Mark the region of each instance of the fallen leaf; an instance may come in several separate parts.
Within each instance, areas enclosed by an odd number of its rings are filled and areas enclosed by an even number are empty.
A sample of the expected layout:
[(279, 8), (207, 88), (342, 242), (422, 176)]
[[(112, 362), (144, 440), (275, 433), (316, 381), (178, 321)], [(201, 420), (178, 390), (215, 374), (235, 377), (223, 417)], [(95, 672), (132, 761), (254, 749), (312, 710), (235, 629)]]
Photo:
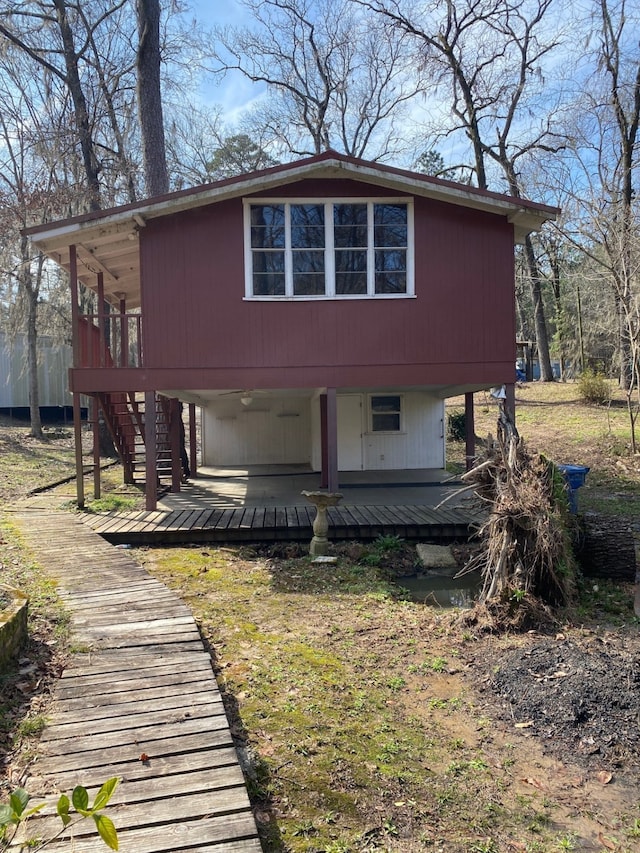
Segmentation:
[(545, 790), (544, 786), (539, 780), (529, 777), (522, 780), (524, 782), (540, 790)]
[(606, 848), (610, 850), (617, 850), (617, 844), (607, 838), (603, 836), (602, 832), (599, 832), (598, 837), (599, 842)]
[(149, 760), (149, 756), (145, 753), (144, 752), (140, 754), (139, 760), (143, 763), (147, 763)]
[(508, 843), (508, 848), (516, 851), (527, 851), (527, 845), (522, 842), (511, 840)]
[(597, 779), (602, 785), (606, 785), (612, 780), (613, 776), (612, 772), (604, 771), (600, 771), (597, 775)]
[(394, 806), (400, 807), (405, 805), (405, 801), (396, 801), (398, 802), (394, 802)]
[(515, 728), (521, 729), (526, 728), (532, 727), (534, 724), (534, 720), (529, 720), (531, 721), (515, 723)]

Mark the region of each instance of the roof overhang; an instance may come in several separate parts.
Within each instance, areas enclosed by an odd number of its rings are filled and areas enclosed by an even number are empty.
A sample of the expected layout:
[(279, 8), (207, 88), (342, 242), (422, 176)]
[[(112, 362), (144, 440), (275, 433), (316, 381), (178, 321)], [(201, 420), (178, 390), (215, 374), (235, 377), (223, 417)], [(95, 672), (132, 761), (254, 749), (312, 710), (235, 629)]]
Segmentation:
[(25, 229), (34, 244), (49, 257), (69, 272), (71, 245), (76, 247), (79, 280), (95, 290), (98, 273), (103, 273), (105, 297), (114, 303), (125, 297), (128, 310), (140, 305), (140, 279), (139, 234), (150, 220), (234, 198), (274, 191), (278, 188), (305, 179), (349, 179), (398, 192), (432, 199), (505, 217), (514, 226), (514, 243), (522, 243), (527, 234), (540, 229), (545, 222), (556, 218), (560, 211), (556, 208), (455, 183), (392, 167), (348, 157), (330, 151), (321, 155), (127, 205)]

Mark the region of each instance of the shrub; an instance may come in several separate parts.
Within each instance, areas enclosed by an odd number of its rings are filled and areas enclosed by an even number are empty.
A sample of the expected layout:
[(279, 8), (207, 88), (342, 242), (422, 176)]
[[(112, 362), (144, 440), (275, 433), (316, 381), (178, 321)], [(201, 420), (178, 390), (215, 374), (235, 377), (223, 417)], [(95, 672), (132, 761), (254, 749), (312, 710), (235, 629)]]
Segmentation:
[(454, 412), (449, 414), (447, 423), (448, 429), (448, 436), (450, 440), (457, 441), (461, 441), (465, 440), (466, 434), (466, 418), (464, 412)]
[(611, 395), (610, 384), (606, 377), (602, 374), (587, 368), (581, 375), (578, 381), (578, 387), (579, 393), (583, 401), (599, 405), (605, 405), (610, 401)]

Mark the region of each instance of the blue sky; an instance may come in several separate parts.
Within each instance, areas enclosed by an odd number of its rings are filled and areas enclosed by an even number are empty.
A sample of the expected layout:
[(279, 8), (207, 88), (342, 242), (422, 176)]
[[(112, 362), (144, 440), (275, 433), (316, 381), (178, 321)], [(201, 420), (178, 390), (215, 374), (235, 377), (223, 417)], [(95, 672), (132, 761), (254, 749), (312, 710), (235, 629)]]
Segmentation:
[[(212, 106), (221, 105), (227, 124), (232, 125), (236, 123), (240, 115), (266, 87), (250, 83), (242, 74), (233, 72), (203, 87), (202, 96), (205, 103)], [(209, 29), (215, 26), (235, 25), (240, 26), (248, 21), (248, 11), (235, 0), (191, 0), (191, 7), (196, 18)]]

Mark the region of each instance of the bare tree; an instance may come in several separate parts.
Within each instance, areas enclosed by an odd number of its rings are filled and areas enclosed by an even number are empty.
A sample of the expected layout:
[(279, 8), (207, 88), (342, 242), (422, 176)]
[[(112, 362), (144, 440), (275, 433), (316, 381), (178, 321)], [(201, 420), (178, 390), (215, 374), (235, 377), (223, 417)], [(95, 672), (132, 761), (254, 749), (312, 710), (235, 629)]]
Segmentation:
[(147, 194), (152, 196), (167, 193), (169, 186), (166, 157), (161, 89), (160, 20), (160, 0), (136, 0), (138, 31), (137, 70), (137, 94), (145, 180)]
[[(510, 194), (519, 197), (523, 194), (521, 163), (542, 154), (557, 152), (565, 143), (553, 126), (549, 87), (545, 84), (543, 67), (546, 59), (560, 44), (559, 34), (550, 35), (545, 23), (554, 0), (465, 0), (429, 3), (416, 9), (414, 5), (393, 0), (355, 0), (380, 15), (413, 39), (423, 66), (430, 73), (436, 95), (447, 91), (453, 121), (441, 131), (442, 135), (463, 133), (470, 146), (477, 185), (484, 189), (490, 188), (491, 176), (505, 184)], [(549, 343), (542, 288), (542, 279), (532, 243), (527, 237), (525, 248), (542, 380), (553, 380), (549, 351)]]
[(31, 435), (42, 438), (39, 402), (38, 373), (38, 329), (44, 277), (44, 256), (35, 254), (27, 237), (20, 233), (25, 226), (45, 221), (55, 214), (61, 215), (70, 202), (71, 193), (61, 178), (64, 173), (62, 162), (65, 156), (64, 129), (57, 124), (58, 116), (49, 116), (43, 91), (34, 108), (33, 97), (37, 81), (29, 81), (29, 97), (23, 92), (24, 81), (29, 79), (20, 56), (5, 55), (0, 58), (0, 221), (3, 237), (0, 253), (0, 274), (3, 296), (8, 311), (7, 326), (11, 331), (25, 327), (27, 339), (27, 358)]
[(592, 289), (602, 291), (603, 283), (608, 286), (610, 305), (606, 311), (607, 318), (615, 319), (616, 329), (609, 332), (614, 344), (619, 384), (626, 392), (632, 439), (632, 450), (636, 451), (636, 426), (640, 405), (640, 213), (634, 185), (637, 178), (639, 145), (638, 132), (640, 121), (640, 59), (638, 55), (637, 36), (640, 19), (637, 8), (621, 0), (594, 0), (587, 11), (594, 70), (583, 83), (577, 105), (572, 158), (567, 170), (572, 191), (572, 212), (563, 233), (584, 257), (584, 268), (591, 271), (593, 280)]
[(375, 20), (345, 0), (244, 0), (243, 4), (251, 14), (252, 26), (219, 30), (215, 53), (220, 69), (238, 71), (254, 82), (266, 85), (267, 95), (259, 111), (261, 126), (269, 129), (276, 145), (285, 145), (292, 155), (316, 154), (330, 148), (339, 148), (349, 155), (380, 158), (395, 152), (400, 144), (395, 128), (404, 105), (414, 97), (421, 87), (409, 63), (407, 38), (380, 19)]

